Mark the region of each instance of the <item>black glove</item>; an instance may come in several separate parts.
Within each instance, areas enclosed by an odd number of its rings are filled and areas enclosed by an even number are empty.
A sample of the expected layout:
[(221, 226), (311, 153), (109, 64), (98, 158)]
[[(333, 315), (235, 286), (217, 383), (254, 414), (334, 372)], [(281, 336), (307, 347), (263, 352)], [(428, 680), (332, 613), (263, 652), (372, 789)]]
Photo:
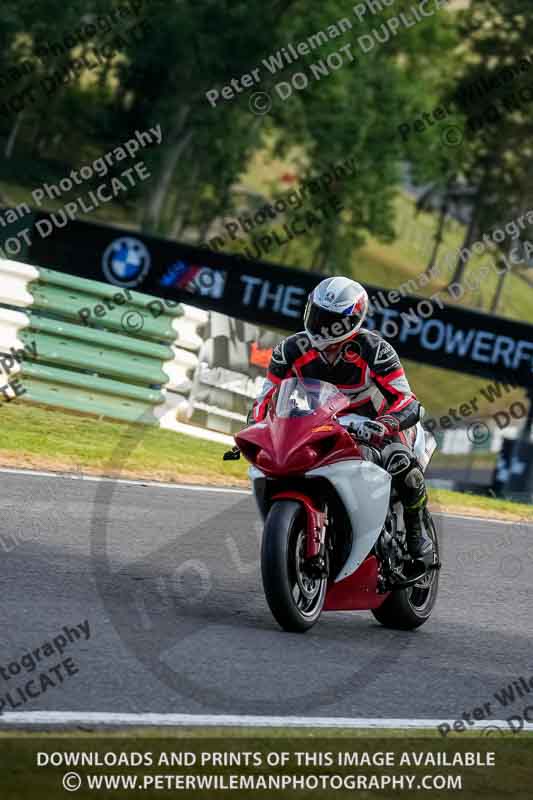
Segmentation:
[(235, 445), (231, 450), (227, 451), (223, 454), (223, 461), (230, 460), (239, 460), (241, 453), (240, 449)]
[(387, 426), (375, 420), (367, 420), (350, 426), (349, 429), (357, 439), (371, 445), (380, 445), (388, 432)]

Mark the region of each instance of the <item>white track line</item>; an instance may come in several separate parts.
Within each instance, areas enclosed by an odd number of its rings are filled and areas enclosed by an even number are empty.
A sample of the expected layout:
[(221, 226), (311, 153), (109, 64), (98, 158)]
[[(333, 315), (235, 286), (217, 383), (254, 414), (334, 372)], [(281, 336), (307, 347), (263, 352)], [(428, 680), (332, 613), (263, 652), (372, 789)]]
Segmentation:
[(475, 516), (454, 514), (449, 512), (442, 512), (435, 510), (432, 511), (433, 516), (439, 516), (451, 519), (455, 519), (465, 521), (490, 522), (492, 524), (498, 524), (507, 525), (520, 524), (532, 526), (533, 522), (527, 520), (499, 519), (495, 519), (487, 517), (479, 517)]
[(248, 490), (227, 487), (211, 486), (205, 486), (194, 484), (186, 484), (168, 483), (144, 480), (125, 479), (117, 478), (96, 476), (81, 474), (61, 473), (42, 471), (20, 469), (0, 468), (0, 473), (28, 476), (60, 478), (74, 480), (79, 480), (87, 482), (107, 482), (128, 485), (196, 491), (241, 494), (250, 495), (252, 491)]
[[(150, 487), (184, 491), (209, 492), (248, 495), (252, 494), (250, 490), (225, 487), (190, 484), (167, 483), (154, 481), (104, 477), (81, 474), (61, 473), (43, 471), (9, 468), (0, 468), (0, 473), (28, 476), (43, 477), (49, 477), (100, 483), (101, 482), (109, 482), (124, 485)], [(533, 524), (526, 520), (506, 520), (449, 513), (436, 510), (435, 515), (458, 520), (469, 521), (488, 522), (492, 524), (508, 525), (519, 522), (528, 525)]]
[[(409, 729), (437, 729), (439, 725), (447, 724), (453, 726), (455, 720), (419, 719), (340, 718), (330, 717), (277, 717), (230, 715), (203, 715), (140, 713), (75, 712), (63, 711), (34, 711), (32, 712), (10, 712), (0, 715), (0, 727), (45, 725), (50, 726), (81, 725), (119, 726), (230, 727), (259, 727), (264, 728), (283, 727), (374, 729), (400, 730)], [(497, 727), (504, 731), (510, 731), (509, 726), (505, 720), (490, 720), (470, 723), (468, 730), (484, 730)], [(533, 723), (524, 723), (523, 731), (533, 731)]]

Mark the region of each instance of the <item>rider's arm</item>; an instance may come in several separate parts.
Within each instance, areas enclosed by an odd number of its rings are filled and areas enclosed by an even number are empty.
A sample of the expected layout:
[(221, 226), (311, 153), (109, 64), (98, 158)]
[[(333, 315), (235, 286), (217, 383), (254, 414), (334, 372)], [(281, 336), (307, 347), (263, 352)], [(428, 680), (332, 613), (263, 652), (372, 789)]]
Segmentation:
[(285, 342), (280, 342), (272, 352), (272, 356), (263, 385), (248, 416), (248, 423), (259, 422), (265, 418), (271, 398), (282, 380), (289, 377), (292, 372), (291, 367), (289, 366), (285, 352)]
[(292, 374), (291, 366), (289, 366), (285, 351), (285, 342), (282, 342), (274, 348), (269, 366), (260, 392), (254, 403), (248, 419), (249, 423), (262, 421), (266, 415), (270, 401), (276, 389), (284, 379)]
[(400, 431), (416, 424), (419, 420), (421, 405), (412, 391), (399, 358), (393, 347), (383, 339), (374, 350), (369, 363), (372, 378), (384, 396), (387, 404), (381, 413), (397, 420)]

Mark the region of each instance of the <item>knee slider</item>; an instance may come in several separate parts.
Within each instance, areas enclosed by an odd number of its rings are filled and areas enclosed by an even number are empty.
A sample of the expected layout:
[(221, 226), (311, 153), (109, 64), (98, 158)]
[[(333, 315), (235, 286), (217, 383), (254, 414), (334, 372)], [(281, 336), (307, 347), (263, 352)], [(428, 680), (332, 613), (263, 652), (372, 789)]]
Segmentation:
[(390, 453), (384, 453), (385, 457), (385, 467), (390, 474), (394, 476), (404, 473), (412, 466), (412, 458), (407, 449), (402, 447), (401, 449), (393, 446), (389, 452)]
[(414, 464), (408, 473), (405, 478), (405, 483), (409, 488), (418, 489), (422, 488), (424, 485), (424, 477), (422, 472), (418, 464)]

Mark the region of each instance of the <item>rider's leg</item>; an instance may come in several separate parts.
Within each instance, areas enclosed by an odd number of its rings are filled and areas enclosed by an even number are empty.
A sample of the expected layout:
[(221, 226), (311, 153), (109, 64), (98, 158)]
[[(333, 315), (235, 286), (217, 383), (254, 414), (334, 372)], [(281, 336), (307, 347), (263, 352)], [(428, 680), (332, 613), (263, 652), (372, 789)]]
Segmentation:
[(423, 472), (411, 449), (402, 441), (395, 441), (384, 447), (382, 451), (383, 463), (387, 471), (391, 474), (393, 485), (397, 492), (404, 509), (404, 520), (406, 528), (406, 536), (409, 553), (414, 558), (421, 558), (429, 555), (433, 548), (432, 541), (426, 531), (424, 523), (424, 513), (427, 503), (427, 494)]

